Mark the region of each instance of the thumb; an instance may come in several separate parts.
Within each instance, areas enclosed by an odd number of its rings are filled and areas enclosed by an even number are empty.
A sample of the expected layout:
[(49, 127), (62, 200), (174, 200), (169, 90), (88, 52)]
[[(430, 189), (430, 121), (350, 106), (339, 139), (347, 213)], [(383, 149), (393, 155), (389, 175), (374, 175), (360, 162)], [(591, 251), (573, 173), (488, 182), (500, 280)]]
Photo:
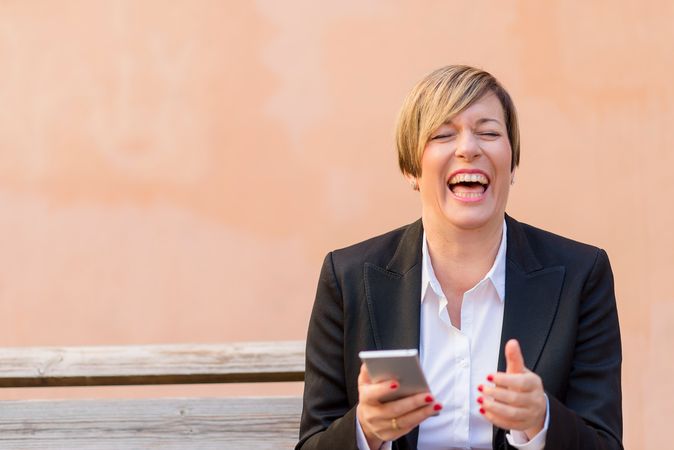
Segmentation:
[(358, 385), (366, 384), (370, 384), (371, 382), (369, 372), (365, 363), (361, 363), (360, 374), (359, 372), (358, 381)]
[(524, 361), (518, 341), (514, 339), (510, 339), (505, 345), (506, 373), (524, 373), (525, 371)]

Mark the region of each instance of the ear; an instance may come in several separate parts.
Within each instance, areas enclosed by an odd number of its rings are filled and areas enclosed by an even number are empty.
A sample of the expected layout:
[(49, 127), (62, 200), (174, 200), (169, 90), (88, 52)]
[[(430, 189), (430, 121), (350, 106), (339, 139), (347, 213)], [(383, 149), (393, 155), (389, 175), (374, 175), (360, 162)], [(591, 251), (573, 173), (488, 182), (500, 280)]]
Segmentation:
[(408, 173), (405, 173), (404, 176), (406, 180), (412, 188), (413, 190), (418, 191), (419, 189), (418, 181), (417, 177), (414, 176)]

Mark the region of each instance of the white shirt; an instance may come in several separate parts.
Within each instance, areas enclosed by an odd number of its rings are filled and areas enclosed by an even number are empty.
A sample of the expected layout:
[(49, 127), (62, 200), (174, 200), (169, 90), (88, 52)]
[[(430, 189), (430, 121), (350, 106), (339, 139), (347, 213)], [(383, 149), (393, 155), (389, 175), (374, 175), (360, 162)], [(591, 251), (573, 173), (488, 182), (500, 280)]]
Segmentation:
[[(423, 236), (420, 331), (420, 362), (435, 400), (444, 406), (440, 415), (428, 418), (420, 424), (418, 448), (422, 450), (492, 449), (492, 425), (479, 412), (480, 406), (477, 402), (479, 384), (487, 384), (486, 376), (497, 371), (505, 296), (505, 260), (507, 244), (506, 224), (504, 220), (501, 242), (494, 263), (483, 279), (464, 294), (461, 310), (461, 330), (451, 324), (447, 308), (447, 300), (435, 275), (429, 253), (425, 232)], [(529, 442), (523, 432), (513, 431), (507, 435), (508, 442), (517, 448), (529, 450), (543, 450), (549, 419), (547, 413), (544, 429)], [(362, 429), (357, 420), (357, 436), (359, 449), (366, 450), (368, 446)], [(381, 449), (391, 449), (391, 443), (387, 441)]]

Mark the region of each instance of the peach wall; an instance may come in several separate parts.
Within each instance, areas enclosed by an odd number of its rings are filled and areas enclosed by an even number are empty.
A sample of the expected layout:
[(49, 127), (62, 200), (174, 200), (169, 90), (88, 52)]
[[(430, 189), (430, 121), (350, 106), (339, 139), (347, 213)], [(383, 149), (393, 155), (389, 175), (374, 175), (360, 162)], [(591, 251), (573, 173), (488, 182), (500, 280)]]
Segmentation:
[(579, 1), (299, 1), (7, 1), (0, 4), (0, 346), (210, 342), (303, 338), (322, 257), (328, 251), (412, 221), (420, 214), (417, 199), (397, 173), (392, 137), (395, 114), (407, 90), (425, 73), (446, 63), (467, 63), (487, 68), (509, 88), (520, 111), (523, 140), (522, 161), (508, 211), (516, 218), (607, 249), (614, 268), (624, 344), (625, 439), (627, 449), (665, 449), (666, 427), (674, 414), (671, 347), (674, 342), (673, 234), (674, 94), (674, 4), (668, 0), (595, 2)]

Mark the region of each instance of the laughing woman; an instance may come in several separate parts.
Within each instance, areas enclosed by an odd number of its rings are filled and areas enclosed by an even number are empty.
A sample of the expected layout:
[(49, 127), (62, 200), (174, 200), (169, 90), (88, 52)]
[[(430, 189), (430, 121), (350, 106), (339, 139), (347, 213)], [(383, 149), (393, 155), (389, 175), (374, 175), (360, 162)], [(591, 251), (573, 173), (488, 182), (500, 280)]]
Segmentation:
[[(448, 66), (429, 74), (410, 92), (401, 110), (396, 134), (400, 169), (421, 198), (421, 220), (347, 248), (329, 253), (324, 261), (308, 331), (304, 401), (298, 449), (576, 449), (622, 449), (621, 392), (621, 346), (612, 274), (605, 251), (566, 239), (519, 222), (505, 214), (508, 195), (519, 160), (520, 148), (516, 111), (508, 93), (491, 74), (468, 66)], [(403, 349), (416, 347), (431, 391), (389, 402), (379, 400), (400, 385), (394, 380), (373, 382), (357, 357), (360, 350)]]

